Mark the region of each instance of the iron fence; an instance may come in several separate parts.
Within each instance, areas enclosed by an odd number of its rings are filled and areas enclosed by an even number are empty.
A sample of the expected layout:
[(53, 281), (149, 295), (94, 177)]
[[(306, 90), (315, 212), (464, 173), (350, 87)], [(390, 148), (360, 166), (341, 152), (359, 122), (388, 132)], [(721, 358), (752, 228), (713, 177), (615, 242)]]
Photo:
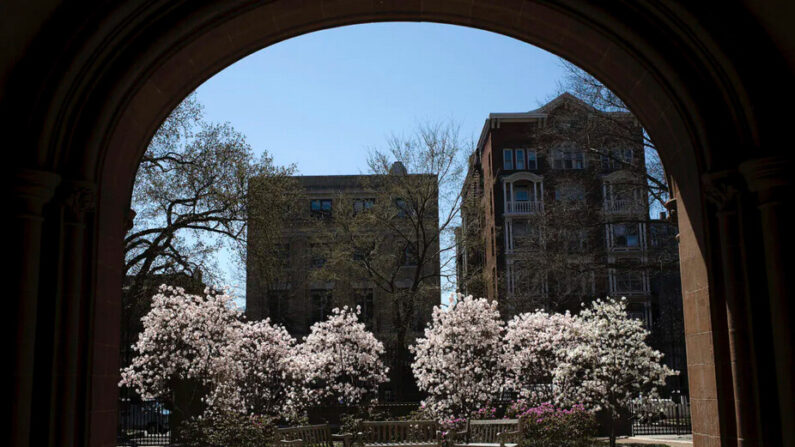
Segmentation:
[(691, 422), (690, 405), (686, 398), (683, 398), (681, 402), (677, 403), (670, 400), (659, 400), (645, 403), (640, 405), (636, 405), (632, 407), (632, 435), (682, 435), (692, 433)]
[(161, 402), (152, 400), (148, 401), (135, 401), (128, 399), (119, 400), (118, 413), (117, 445), (134, 447), (141, 446), (168, 446), (171, 442), (171, 432), (169, 424), (170, 412)]

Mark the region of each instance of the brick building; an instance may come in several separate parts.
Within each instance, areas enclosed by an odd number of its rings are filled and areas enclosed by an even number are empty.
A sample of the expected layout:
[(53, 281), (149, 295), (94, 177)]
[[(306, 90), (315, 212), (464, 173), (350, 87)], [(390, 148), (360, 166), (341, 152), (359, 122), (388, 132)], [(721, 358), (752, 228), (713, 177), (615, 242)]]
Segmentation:
[[(405, 326), (404, 346), (412, 344), (430, 319), (433, 306), (439, 304), (438, 214), (435, 210), (416, 213), (412, 199), (397, 197), (396, 192), (388, 190), (393, 176), (401, 176), (400, 185), (436, 182), (436, 175), (407, 174), (401, 163), (395, 163), (387, 175), (295, 176), (301, 192), (296, 214), (284, 226), (276, 253), (279, 261), (276, 274), (260, 275), (256, 266), (256, 243), (250, 239), (247, 270), (246, 313), (249, 319), (271, 318), (273, 322), (284, 325), (293, 336), (300, 337), (308, 334), (312, 324), (325, 318), (334, 307), (360, 306), (362, 319), (370, 330), (384, 343), (391, 372), (390, 383), (384, 390), (384, 400), (417, 398), (405, 349), (401, 358), (396, 355), (397, 326)], [(359, 224), (358, 231), (364, 234), (361, 240), (372, 245), (364, 251), (335, 239), (341, 232), (340, 225), (351, 226), (361, 212), (392, 213), (382, 225)], [(397, 232), (403, 227), (422, 225), (432, 240), (415, 240), (413, 231)], [(373, 268), (389, 275), (372, 274), (364, 265), (379, 264)], [(405, 313), (406, 296), (411, 296), (412, 311)], [(438, 194), (434, 192), (429, 201), (437, 206)], [(401, 322), (395, 318), (402, 312), (409, 321)], [(248, 234), (257, 234), (256, 225), (252, 222)], [(404, 306), (400, 311), (395, 311), (398, 301)], [(375, 276), (391, 276), (387, 280)], [(421, 275), (414, 275), (419, 268)]]
[(666, 353), (666, 360), (679, 369), (684, 369), (684, 337), (671, 337), (682, 332), (678, 255), (675, 237), (678, 229), (664, 218), (650, 220), (642, 128), (629, 113), (606, 113), (597, 111), (567, 92), (541, 107), (527, 113), (491, 113), (485, 123), (475, 152), (471, 155), (463, 192), (465, 203), (461, 227), (457, 234), (460, 243), (457, 258), (458, 287), (462, 293), (486, 296), (498, 300), (504, 316), (541, 308), (557, 311), (578, 310), (582, 302), (605, 296), (626, 296), (630, 314), (643, 320), (655, 333), (651, 341)]

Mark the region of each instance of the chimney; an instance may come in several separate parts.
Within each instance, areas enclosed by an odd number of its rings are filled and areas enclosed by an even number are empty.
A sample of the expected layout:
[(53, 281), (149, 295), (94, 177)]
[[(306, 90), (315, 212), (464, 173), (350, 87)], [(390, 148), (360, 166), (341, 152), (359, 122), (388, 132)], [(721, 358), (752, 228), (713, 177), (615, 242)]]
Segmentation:
[(389, 173), (391, 175), (407, 175), (407, 170), (403, 163), (399, 161), (395, 161), (390, 168)]

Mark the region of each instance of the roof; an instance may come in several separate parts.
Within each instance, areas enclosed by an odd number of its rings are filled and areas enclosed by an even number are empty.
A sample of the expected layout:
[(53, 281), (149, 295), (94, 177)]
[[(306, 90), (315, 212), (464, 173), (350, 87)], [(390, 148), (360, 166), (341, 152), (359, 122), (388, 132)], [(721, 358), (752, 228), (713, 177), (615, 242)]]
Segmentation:
[[(547, 103), (536, 109), (526, 112), (490, 113), (484, 124), (476, 149), (477, 153), (481, 151), (487, 135), (491, 129), (498, 127), (502, 123), (514, 123), (531, 122), (540, 119), (547, 118), (550, 112), (564, 103), (574, 104), (591, 110), (596, 112), (600, 111), (568, 92), (564, 92)], [(611, 113), (617, 113), (631, 115), (629, 112), (608, 112)]]

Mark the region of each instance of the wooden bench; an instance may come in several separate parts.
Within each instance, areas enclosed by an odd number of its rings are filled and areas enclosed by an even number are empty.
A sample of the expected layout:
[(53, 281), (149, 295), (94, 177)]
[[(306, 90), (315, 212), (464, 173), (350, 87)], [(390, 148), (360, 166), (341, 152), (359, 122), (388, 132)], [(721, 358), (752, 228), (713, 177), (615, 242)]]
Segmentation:
[(519, 442), (521, 434), (521, 420), (515, 419), (475, 420), (468, 419), (465, 430), (456, 432), (451, 432), (451, 446), (456, 447), (516, 447)]
[(353, 434), (331, 434), (331, 427), (327, 424), (320, 424), (318, 425), (311, 425), (282, 428), (277, 430), (281, 446), (300, 447), (334, 447), (334, 441), (338, 441), (342, 442), (343, 447), (352, 447)]
[(357, 434), (356, 443), (361, 447), (441, 447), (441, 432), (438, 422), (431, 420), (407, 420), (403, 421), (362, 421), (362, 432)]

